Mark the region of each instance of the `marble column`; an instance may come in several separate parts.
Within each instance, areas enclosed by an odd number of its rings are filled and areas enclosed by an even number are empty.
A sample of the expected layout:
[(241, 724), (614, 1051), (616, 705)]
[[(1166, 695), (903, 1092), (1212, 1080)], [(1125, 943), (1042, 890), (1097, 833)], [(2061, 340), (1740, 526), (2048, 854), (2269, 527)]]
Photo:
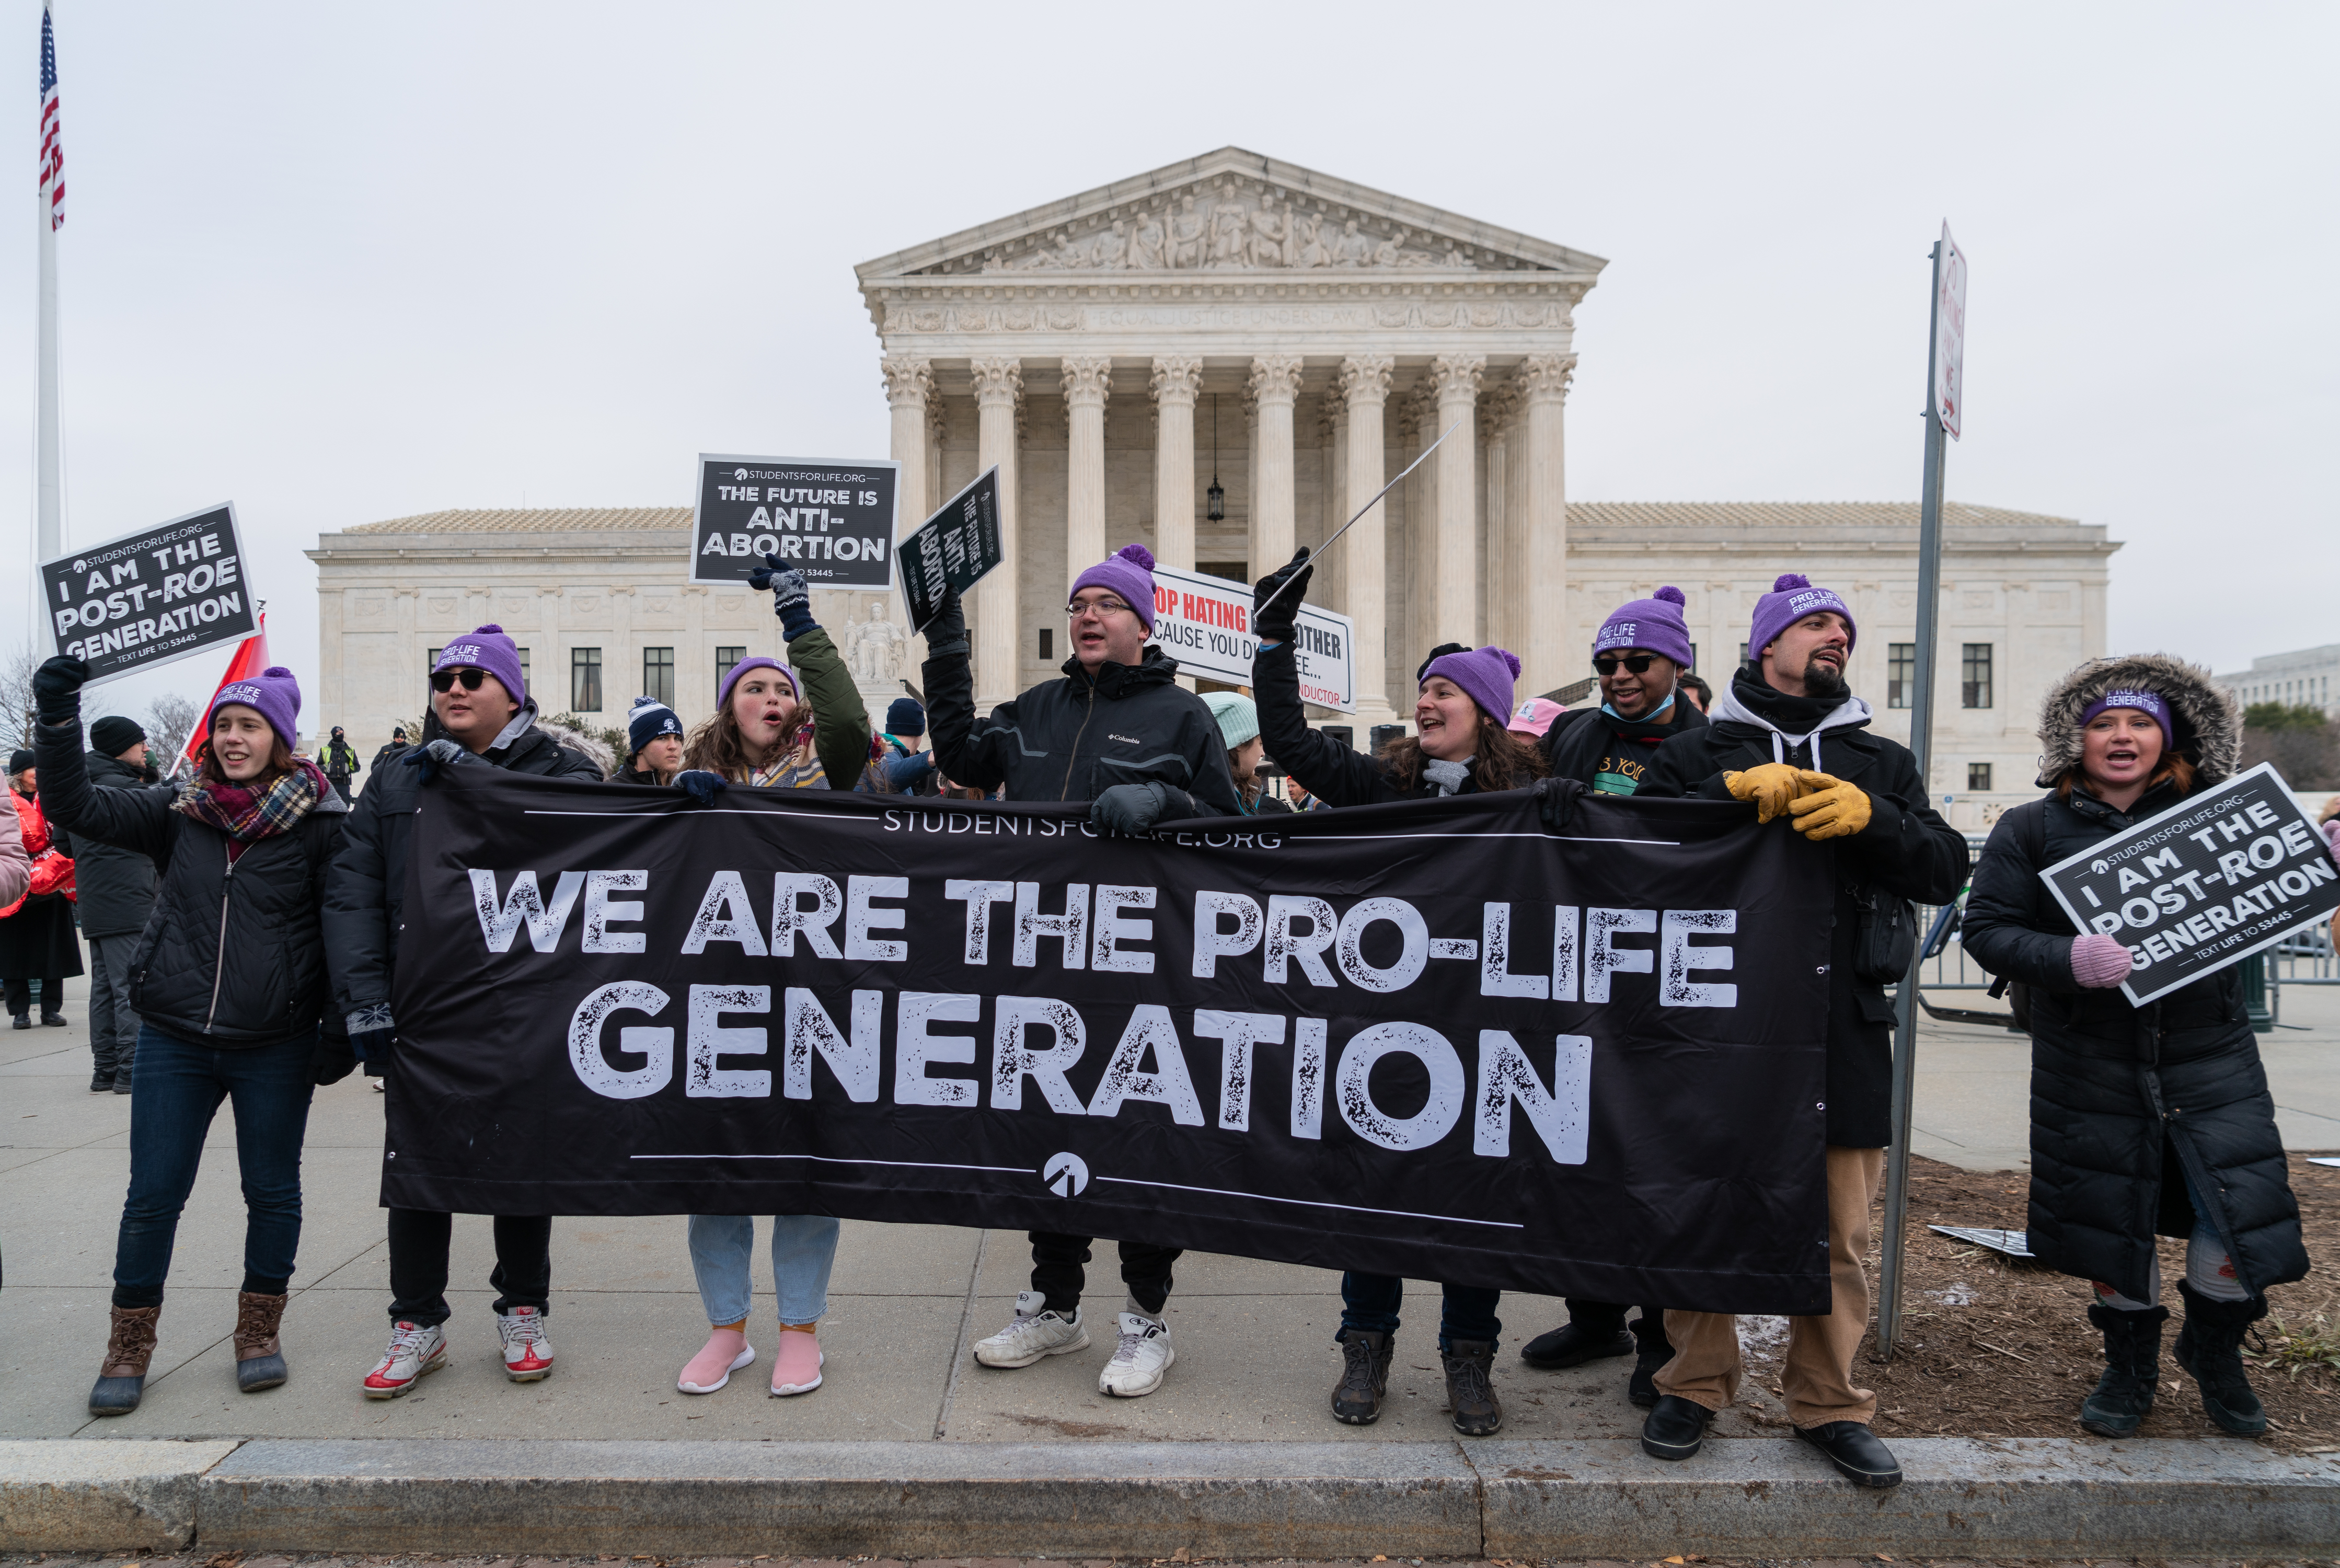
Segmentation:
[[(1347, 471), (1347, 412), (1336, 378), (1323, 398), (1320, 416), (1319, 519), (1314, 538), (1319, 546), (1346, 521), (1345, 492)], [(1312, 586), (1312, 597), (1320, 603), (1345, 614), (1347, 604), (1347, 558), (1344, 542), (1319, 561)]]
[(1477, 355), (1449, 355), (1437, 358), (1431, 372), (1438, 400), (1433, 440), (1446, 436), (1437, 457), (1434, 589), (1432, 643), (1479, 644), (1478, 610), (1479, 568), (1476, 505), (1476, 401), (1484, 358)]
[(1256, 356), (1249, 383), (1257, 412), (1254, 479), (1250, 534), (1250, 571), (1254, 580), (1287, 562), (1295, 551), (1295, 514), (1294, 443), (1294, 407), (1301, 378), (1302, 360), (1296, 355)]
[(980, 713), (1016, 694), (1021, 619), (1017, 590), (1020, 560), (1017, 526), (1018, 479), (1018, 415), (1022, 389), (1020, 361), (1015, 358), (982, 358), (970, 363), (979, 417), (977, 471), (998, 467), (1003, 564), (977, 585), (967, 610), (971, 629), (977, 710)]
[(1515, 382), (1507, 379), (1488, 391), (1482, 412), (1484, 459), (1484, 525), (1485, 640), (1519, 652), (1524, 642), (1525, 583), (1520, 570), (1522, 557), (1517, 546), (1519, 510), (1511, 477), (1513, 417), (1520, 398)]
[(897, 540), (919, 527), (940, 501), (929, 492), (929, 404), (936, 397), (930, 361), (919, 356), (894, 355), (880, 361), (891, 413), (891, 457), (899, 466), (897, 473)]
[(1068, 595), (1073, 580), (1106, 557), (1105, 413), (1110, 389), (1111, 362), (1107, 357), (1067, 357), (1062, 363), (1061, 382), (1068, 425), (1066, 504), (1066, 590)]
[(1520, 498), (1520, 571), (1528, 596), (1526, 647), (1518, 650), (1523, 664), (1522, 690), (1536, 694), (1557, 688), (1572, 677), (1566, 616), (1567, 571), (1563, 410), (1568, 385), (1577, 361), (1573, 354), (1528, 356), (1515, 373), (1524, 399), (1522, 438), (1526, 444), (1523, 494)]
[[(1334, 549), (1343, 554), (1348, 612), (1353, 627), (1358, 738), (1363, 740), (1371, 725), (1394, 721), (1387, 693), (1387, 646), (1385, 604), (1386, 502), (1377, 502)], [(1394, 361), (1390, 355), (1356, 355), (1344, 360), (1338, 379), (1347, 412), (1345, 491), (1353, 506), (1376, 494), (1384, 483), (1384, 412)]]
[(1195, 521), (1194, 423), (1202, 366), (1199, 357), (1175, 356), (1154, 359), (1150, 390), (1157, 406), (1155, 554), (1161, 564), (1190, 571), (1194, 570)]

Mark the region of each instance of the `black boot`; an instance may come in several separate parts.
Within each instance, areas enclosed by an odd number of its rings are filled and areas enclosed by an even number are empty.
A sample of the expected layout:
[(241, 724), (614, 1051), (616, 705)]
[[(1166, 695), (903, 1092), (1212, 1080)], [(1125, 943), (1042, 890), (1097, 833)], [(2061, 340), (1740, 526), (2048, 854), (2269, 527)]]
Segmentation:
[(1658, 1394), (1654, 1383), (1655, 1374), (1671, 1359), (1674, 1353), (1666, 1333), (1662, 1308), (1642, 1307), (1641, 1315), (1631, 1327), (1637, 1347), (1635, 1365), (1628, 1382), (1629, 1401), (1635, 1406), (1647, 1409), (1654, 1406)]
[(2104, 1333), (2106, 1370), (2080, 1409), (2080, 1423), (2086, 1432), (2114, 1438), (2131, 1436), (2151, 1408), (2157, 1390), (2162, 1325), (2170, 1315), (2165, 1306), (2141, 1310), (2118, 1310), (2097, 1301), (2087, 1307), (2087, 1318)]
[(1556, 1370), (1577, 1365), (1594, 1359), (1629, 1355), (1635, 1346), (1624, 1328), (1625, 1305), (1572, 1300), (1566, 1303), (1570, 1316), (1569, 1324), (1533, 1338), (1520, 1352), (1526, 1364), (1542, 1370)]
[(1645, 1453), (1657, 1459), (1671, 1461), (1686, 1460), (1699, 1452), (1713, 1413), (1696, 1402), (1679, 1395), (1662, 1395), (1655, 1403), (1645, 1423), (1641, 1441)]
[(1344, 1373), (1332, 1395), (1332, 1412), (1343, 1424), (1364, 1425), (1376, 1422), (1381, 1414), (1393, 1349), (1393, 1335), (1376, 1331), (1344, 1330), (1339, 1343), (1344, 1356)]
[(29, 1011), (13, 1012), (11, 1027), (15, 1029), (25, 1030), (33, 1027)]
[(2184, 1325), (2173, 1348), (2176, 1361), (2198, 1384), (2205, 1412), (2216, 1425), (2236, 1435), (2255, 1436), (2264, 1434), (2268, 1424), (2264, 1407), (2247, 1382), (2239, 1352), (2243, 1337), (2249, 1325), (2266, 1315), (2267, 1308), (2264, 1295), (2239, 1302), (2214, 1300), (2198, 1295), (2186, 1280), (2177, 1285), (2186, 1308)]
[(1442, 1353), (1453, 1428), (1465, 1435), (1490, 1435), (1501, 1427), (1502, 1416), (1499, 1401), (1492, 1387), (1491, 1377), (1494, 1346), (1491, 1342), (1453, 1341)]

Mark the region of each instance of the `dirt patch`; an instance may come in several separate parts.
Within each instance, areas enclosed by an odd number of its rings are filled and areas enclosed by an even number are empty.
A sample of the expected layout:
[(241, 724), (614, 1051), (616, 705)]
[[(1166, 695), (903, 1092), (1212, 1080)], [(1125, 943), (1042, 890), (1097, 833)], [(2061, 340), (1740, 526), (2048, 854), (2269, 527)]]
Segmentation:
[[(2092, 1294), (2087, 1282), (2006, 1258), (1924, 1228), (1929, 1224), (2023, 1229), (2028, 1177), (2021, 1172), (1980, 1174), (1919, 1157), (1911, 1161), (1902, 1349), (1889, 1364), (1876, 1360), (1874, 1332), (1856, 1357), (1856, 1376), (1879, 1394), (1878, 1432), (1886, 1436), (2082, 1437), (2077, 1410), (2102, 1371), (2102, 1337), (2084, 1315)], [(2313, 1271), (2306, 1279), (2269, 1292), (2270, 1315), (2298, 1328), (2340, 1323), (2340, 1167), (2314, 1166), (2295, 1153), (2289, 1161)], [(2286, 1371), (2254, 1365), (2250, 1375), (2271, 1416), (2266, 1444), (2286, 1452), (2340, 1451), (2340, 1376), (2327, 1370)], [(2176, 1438), (2222, 1435), (2202, 1413), (2197, 1389), (2171, 1356), (2182, 1305), (2173, 1283), (2184, 1275), (2184, 1241), (2163, 1238), (2160, 1263), (2172, 1318), (2165, 1332), (2159, 1393), (2139, 1436)], [(1749, 1345), (1749, 1376), (1777, 1392), (1779, 1365), (1775, 1348)], [(1872, 1250), (1869, 1270), (1877, 1279), (1878, 1255)]]
[(1020, 1414), (1008, 1414), (1006, 1418), (1028, 1427), (1044, 1429), (1069, 1438), (1123, 1438), (1151, 1440), (1154, 1434), (1116, 1424), (1074, 1421)]

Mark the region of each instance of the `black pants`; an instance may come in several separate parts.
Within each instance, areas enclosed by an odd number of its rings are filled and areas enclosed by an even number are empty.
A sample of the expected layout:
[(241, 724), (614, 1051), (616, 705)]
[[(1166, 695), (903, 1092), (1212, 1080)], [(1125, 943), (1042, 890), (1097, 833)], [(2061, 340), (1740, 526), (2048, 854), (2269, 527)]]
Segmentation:
[[(11, 1015), (28, 1016), (32, 1004), (32, 977), (10, 978), (5, 982), (5, 1005)], [(63, 980), (57, 975), (39, 977), (42, 1010), (45, 1017), (62, 1015)]]
[[(1601, 1303), (1569, 1298), (1564, 1303), (1572, 1324), (1581, 1324), (1611, 1334), (1624, 1329), (1629, 1305)], [(1640, 1307), (1641, 1316), (1631, 1326), (1644, 1355), (1669, 1349), (1665, 1328), (1665, 1308), (1646, 1305)]]
[[(452, 1215), (392, 1208), (389, 1214), (388, 1235), (392, 1302), (389, 1309), (391, 1318), (431, 1325), (442, 1325), (451, 1314), (444, 1295), (448, 1281)], [(501, 1314), (526, 1305), (549, 1316), (550, 1216), (496, 1216), (491, 1221), (498, 1261), (488, 1283), (500, 1293), (493, 1309)]]
[[(1067, 1317), (1079, 1306), (1085, 1283), (1084, 1265), (1090, 1261), (1093, 1238), (1053, 1233), (1029, 1232), (1034, 1264), (1030, 1288), (1045, 1295), (1047, 1308)], [(1129, 1295), (1149, 1315), (1159, 1315), (1174, 1285), (1172, 1268), (1182, 1250), (1125, 1240), (1118, 1243), (1121, 1274)]]

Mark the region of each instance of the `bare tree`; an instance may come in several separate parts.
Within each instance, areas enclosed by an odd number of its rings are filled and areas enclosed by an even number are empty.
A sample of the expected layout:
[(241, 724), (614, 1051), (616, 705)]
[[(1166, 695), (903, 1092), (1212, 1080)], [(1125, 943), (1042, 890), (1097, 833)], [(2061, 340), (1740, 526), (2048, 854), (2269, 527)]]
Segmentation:
[(162, 694), (151, 701), (144, 726), (147, 729), (151, 760), (168, 770), (168, 765), (176, 759), (203, 714), (203, 704), (183, 693), (175, 691)]
[(33, 746), (35, 714), (33, 677), (43, 659), (29, 640), (0, 660), (0, 748), (11, 752)]

